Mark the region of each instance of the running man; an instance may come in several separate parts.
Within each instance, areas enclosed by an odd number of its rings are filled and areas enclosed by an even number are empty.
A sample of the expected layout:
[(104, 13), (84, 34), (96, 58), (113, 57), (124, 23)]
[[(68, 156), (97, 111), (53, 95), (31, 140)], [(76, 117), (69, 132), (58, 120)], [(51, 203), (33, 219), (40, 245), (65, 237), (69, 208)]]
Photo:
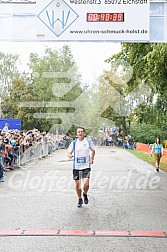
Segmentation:
[[(92, 141), (91, 141), (85, 137), (85, 132), (84, 128), (80, 127), (77, 130), (77, 139), (72, 141), (68, 149), (68, 156), (70, 159), (74, 156), (73, 167), (73, 178), (75, 181), (75, 187), (78, 198), (78, 207), (82, 207), (83, 201), (84, 198), (84, 203), (88, 205), (88, 197), (87, 195), (89, 188), (90, 173), (91, 169), (90, 165), (94, 163), (95, 150)], [(83, 186), (83, 199), (82, 198), (81, 180), (82, 178)]]

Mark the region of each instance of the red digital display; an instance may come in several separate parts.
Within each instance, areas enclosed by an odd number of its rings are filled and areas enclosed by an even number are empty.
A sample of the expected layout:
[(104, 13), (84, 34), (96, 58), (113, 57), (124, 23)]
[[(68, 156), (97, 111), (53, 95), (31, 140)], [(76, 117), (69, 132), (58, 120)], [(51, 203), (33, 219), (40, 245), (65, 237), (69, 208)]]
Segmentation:
[(87, 22), (124, 22), (124, 13), (87, 13)]

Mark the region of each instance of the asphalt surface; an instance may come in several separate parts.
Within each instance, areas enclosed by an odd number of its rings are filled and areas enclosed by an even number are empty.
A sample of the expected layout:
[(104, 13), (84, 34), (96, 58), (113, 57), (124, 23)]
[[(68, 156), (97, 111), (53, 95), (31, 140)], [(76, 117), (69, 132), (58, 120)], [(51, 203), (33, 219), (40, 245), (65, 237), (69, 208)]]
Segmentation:
[[(92, 168), (89, 194), (89, 204), (85, 205), (81, 208), (77, 208), (77, 198), (75, 192), (74, 183), (72, 179), (72, 162), (67, 157), (67, 150), (62, 150), (54, 152), (50, 157), (33, 162), (22, 168), (11, 172), (7, 172), (5, 178), (5, 182), (0, 184), (0, 230), (20, 230), (92, 230), (96, 231), (100, 230), (129, 231), (138, 231), (167, 232), (167, 174), (161, 170), (158, 174), (154, 167), (140, 160), (125, 150), (112, 147), (96, 147), (96, 153), (95, 162)], [(148, 237), (118, 237), (104, 235), (99, 237), (93, 236), (86, 237), (81, 235), (73, 236), (43, 236), (37, 235), (33, 236), (29, 235), (25, 236), (8, 236), (2, 235), (0, 238), (0, 252), (13, 251), (30, 251), (116, 251), (140, 252), (141, 251), (166, 252), (167, 242), (167, 238), (157, 237), (152, 236)]]

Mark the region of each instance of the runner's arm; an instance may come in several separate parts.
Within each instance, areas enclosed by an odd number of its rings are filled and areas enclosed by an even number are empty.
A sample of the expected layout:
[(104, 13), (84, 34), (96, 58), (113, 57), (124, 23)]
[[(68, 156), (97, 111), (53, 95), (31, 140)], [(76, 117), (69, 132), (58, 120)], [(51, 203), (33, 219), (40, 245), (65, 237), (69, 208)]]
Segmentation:
[(92, 150), (91, 156), (91, 160), (92, 158), (94, 161), (95, 154), (95, 150)]
[(68, 153), (68, 157), (71, 159), (73, 156), (73, 154), (72, 153)]
[(90, 159), (89, 163), (92, 164), (94, 163), (95, 150), (92, 150)]
[(164, 150), (162, 145), (161, 150), (161, 154), (163, 157)]
[(73, 156), (73, 151), (74, 151), (73, 147), (73, 143), (71, 143), (68, 149), (68, 157), (71, 159)]
[(153, 144), (151, 151), (151, 157), (154, 151), (154, 146)]

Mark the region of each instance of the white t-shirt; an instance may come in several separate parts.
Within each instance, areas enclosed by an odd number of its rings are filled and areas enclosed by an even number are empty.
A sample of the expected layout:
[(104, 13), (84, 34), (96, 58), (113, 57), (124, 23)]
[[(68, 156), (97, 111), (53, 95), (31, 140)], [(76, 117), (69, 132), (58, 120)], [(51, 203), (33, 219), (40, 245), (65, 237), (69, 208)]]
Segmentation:
[(89, 162), (90, 158), (90, 151), (94, 150), (94, 146), (92, 142), (91, 141), (84, 138), (81, 142), (78, 138), (75, 143), (75, 148), (74, 150), (74, 145), (73, 140), (71, 143), (68, 149), (69, 154), (74, 152), (74, 156), (73, 169), (82, 170), (86, 168), (89, 168), (90, 166)]

